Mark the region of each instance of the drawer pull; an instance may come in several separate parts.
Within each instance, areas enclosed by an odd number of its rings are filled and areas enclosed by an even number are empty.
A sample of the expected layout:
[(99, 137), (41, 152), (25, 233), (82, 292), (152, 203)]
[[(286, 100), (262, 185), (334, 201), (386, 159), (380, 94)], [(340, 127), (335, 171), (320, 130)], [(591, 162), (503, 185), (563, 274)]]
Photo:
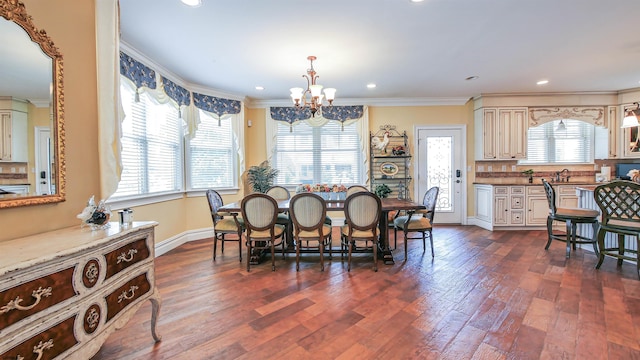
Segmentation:
[[(124, 300), (128, 300), (132, 299), (135, 295), (135, 292), (139, 287), (135, 285), (132, 285), (128, 291), (123, 291), (121, 295), (118, 298), (118, 303), (120, 303)], [(130, 293), (130, 295), (127, 295), (127, 293)]]
[(123, 252), (117, 258), (117, 264), (121, 263), (122, 262), (130, 262), (134, 259), (134, 255), (138, 252), (137, 251), (136, 249), (130, 249), (127, 254)]
[[(36, 360), (40, 360), (44, 354), (44, 350), (47, 350), (53, 347), (53, 339), (51, 339), (43, 343), (41, 340), (38, 345), (33, 347), (33, 353), (37, 354), (38, 355), (36, 359)], [(24, 360), (25, 358), (18, 354), (17, 359), (18, 360)]]
[(20, 304), (23, 300), (19, 295), (13, 300), (9, 301), (9, 303), (1, 308), (0, 309), (0, 314), (7, 313), (12, 310), (15, 309), (22, 311), (26, 311), (32, 309), (39, 304), (42, 298), (51, 296), (52, 292), (52, 288), (50, 287), (44, 289), (40, 286), (38, 289), (33, 291), (31, 296), (37, 300), (31, 305), (27, 306), (21, 306)]

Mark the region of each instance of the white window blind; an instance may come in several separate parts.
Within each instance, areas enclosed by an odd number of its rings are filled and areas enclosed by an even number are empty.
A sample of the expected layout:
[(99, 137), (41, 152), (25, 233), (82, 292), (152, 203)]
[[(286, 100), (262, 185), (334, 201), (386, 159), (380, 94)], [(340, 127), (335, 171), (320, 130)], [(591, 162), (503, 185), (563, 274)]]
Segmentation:
[(322, 127), (312, 127), (303, 122), (295, 127), (291, 133), (289, 125), (278, 122), (275, 155), (272, 165), (280, 171), (276, 183), (280, 185), (291, 186), (304, 183), (309, 184), (323, 183), (330, 184), (360, 184), (365, 182), (361, 177), (364, 164), (362, 157), (360, 141), (355, 124), (344, 126), (344, 131), (341, 130), (341, 123), (334, 121), (330, 121)]
[(234, 165), (237, 161), (237, 157), (234, 144), (234, 139), (232, 127), (232, 120), (228, 119), (224, 119), (219, 122), (211, 116), (204, 112), (200, 111), (200, 122), (194, 138), (189, 141), (189, 156), (188, 160), (189, 168), (190, 189), (218, 188), (231, 188), (235, 186), (236, 182), (236, 171)]
[(148, 94), (140, 94), (138, 103), (135, 99), (135, 91), (126, 86), (121, 86), (121, 97), (126, 116), (122, 125), (122, 159), (123, 169), (121, 179), (116, 192), (113, 197), (124, 197), (162, 193), (182, 190), (182, 131), (177, 109), (168, 104), (158, 104), (151, 99)]
[(558, 163), (588, 163), (593, 162), (594, 156), (594, 139), (595, 135), (594, 126), (588, 123), (579, 120), (563, 119), (562, 121), (566, 129), (558, 129), (560, 120), (549, 122), (536, 127), (528, 128), (527, 158), (526, 163), (535, 164)]

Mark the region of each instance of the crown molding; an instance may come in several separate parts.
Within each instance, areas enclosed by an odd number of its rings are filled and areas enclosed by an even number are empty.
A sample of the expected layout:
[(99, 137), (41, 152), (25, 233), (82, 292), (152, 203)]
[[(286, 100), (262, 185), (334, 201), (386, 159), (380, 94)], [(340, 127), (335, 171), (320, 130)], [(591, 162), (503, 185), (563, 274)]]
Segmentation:
[[(335, 100), (333, 104), (337, 106), (354, 105), (379, 106), (454, 106), (465, 105), (471, 98), (453, 97), (446, 98), (340, 98)], [(250, 108), (265, 108), (273, 106), (293, 106), (291, 100), (287, 99), (267, 100), (247, 99), (246, 106)]]

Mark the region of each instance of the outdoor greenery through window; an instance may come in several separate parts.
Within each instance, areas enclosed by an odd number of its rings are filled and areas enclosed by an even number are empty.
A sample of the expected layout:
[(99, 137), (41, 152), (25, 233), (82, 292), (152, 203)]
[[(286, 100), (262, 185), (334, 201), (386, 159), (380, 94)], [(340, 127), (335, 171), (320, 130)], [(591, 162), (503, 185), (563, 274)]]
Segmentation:
[(193, 139), (189, 141), (188, 149), (189, 179), (189, 187), (193, 189), (216, 188), (231, 188), (236, 186), (236, 172), (234, 164), (237, 158), (234, 143), (234, 139), (231, 119), (224, 119), (219, 121), (206, 113), (200, 110), (200, 123)]
[(158, 104), (146, 93), (140, 94), (138, 103), (135, 99), (135, 89), (125, 85), (120, 85), (121, 99), (126, 116), (122, 124), (122, 161), (123, 169), (121, 179), (116, 192), (112, 197), (132, 197), (141, 195), (156, 194), (183, 190), (182, 158), (182, 139), (181, 122), (176, 108), (169, 104)]
[(330, 121), (322, 127), (311, 127), (304, 122), (294, 127), (292, 133), (288, 124), (278, 122), (276, 145), (273, 166), (280, 171), (276, 183), (285, 186), (294, 186), (298, 184), (360, 184), (365, 182), (362, 178), (364, 162), (362, 158), (360, 141), (355, 124), (344, 126), (344, 131), (342, 131), (340, 122)]
[(594, 155), (595, 130), (593, 125), (579, 120), (563, 119), (562, 121), (566, 129), (559, 128), (560, 120), (545, 123), (536, 127), (532, 127), (528, 129), (527, 150), (527, 160), (521, 163), (534, 164), (559, 163), (593, 163)]

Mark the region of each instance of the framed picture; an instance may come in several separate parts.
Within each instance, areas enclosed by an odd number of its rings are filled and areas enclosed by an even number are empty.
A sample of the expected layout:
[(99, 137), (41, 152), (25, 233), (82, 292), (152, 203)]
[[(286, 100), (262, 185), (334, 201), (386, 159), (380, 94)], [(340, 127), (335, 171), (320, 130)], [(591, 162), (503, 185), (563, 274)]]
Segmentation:
[(389, 162), (385, 162), (380, 165), (380, 170), (382, 174), (388, 176), (392, 176), (398, 173), (399, 169), (397, 165), (393, 163)]

